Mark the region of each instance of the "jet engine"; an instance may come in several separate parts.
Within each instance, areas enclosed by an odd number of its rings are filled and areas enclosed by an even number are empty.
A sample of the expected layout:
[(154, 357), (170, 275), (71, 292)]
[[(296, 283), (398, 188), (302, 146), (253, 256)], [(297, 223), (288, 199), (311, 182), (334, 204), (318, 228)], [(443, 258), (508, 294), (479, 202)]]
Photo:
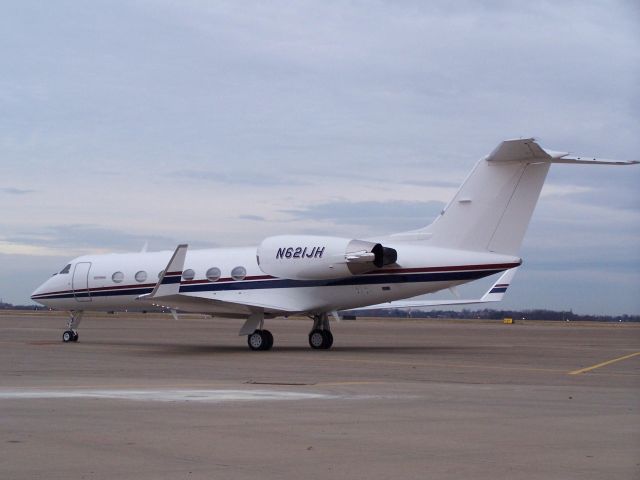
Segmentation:
[(298, 280), (316, 280), (344, 278), (372, 271), (397, 262), (397, 251), (373, 242), (335, 237), (321, 236), (293, 235), (268, 237), (260, 245), (257, 250), (257, 259), (261, 270), (266, 274), (277, 277)]

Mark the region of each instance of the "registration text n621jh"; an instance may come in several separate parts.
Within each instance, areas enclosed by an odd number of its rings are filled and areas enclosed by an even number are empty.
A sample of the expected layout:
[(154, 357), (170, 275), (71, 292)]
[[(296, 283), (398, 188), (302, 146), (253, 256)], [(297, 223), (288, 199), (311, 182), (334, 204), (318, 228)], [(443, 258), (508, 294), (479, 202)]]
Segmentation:
[(276, 259), (307, 258), (322, 258), (326, 247), (282, 247), (278, 249), (276, 255)]

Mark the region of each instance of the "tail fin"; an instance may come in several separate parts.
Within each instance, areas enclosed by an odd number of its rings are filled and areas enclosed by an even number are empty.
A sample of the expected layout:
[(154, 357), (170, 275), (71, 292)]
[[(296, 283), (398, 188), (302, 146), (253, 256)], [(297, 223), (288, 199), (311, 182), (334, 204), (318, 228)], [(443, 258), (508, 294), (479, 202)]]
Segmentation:
[(517, 254), (534, 210), (551, 163), (598, 164), (626, 164), (639, 163), (569, 157), (567, 153), (546, 151), (532, 139), (505, 140), (489, 155), (478, 162), (452, 200), (431, 225), (419, 231), (430, 245), (476, 251), (487, 251), (513, 255)]

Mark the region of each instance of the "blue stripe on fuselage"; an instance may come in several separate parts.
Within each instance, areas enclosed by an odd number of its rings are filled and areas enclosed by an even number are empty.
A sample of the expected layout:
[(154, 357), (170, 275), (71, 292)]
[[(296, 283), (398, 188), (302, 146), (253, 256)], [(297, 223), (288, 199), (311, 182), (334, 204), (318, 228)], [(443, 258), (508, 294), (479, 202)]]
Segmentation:
[(161, 283), (163, 285), (173, 284), (180, 283), (181, 281), (181, 276), (180, 275), (176, 276), (164, 277)]

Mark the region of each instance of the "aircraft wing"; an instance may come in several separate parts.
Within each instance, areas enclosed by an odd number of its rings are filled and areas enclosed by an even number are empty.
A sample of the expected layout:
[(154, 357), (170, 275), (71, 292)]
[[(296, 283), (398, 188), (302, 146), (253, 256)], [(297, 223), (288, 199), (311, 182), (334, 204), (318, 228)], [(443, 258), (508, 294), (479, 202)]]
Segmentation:
[(220, 300), (194, 294), (174, 294), (152, 299), (147, 299), (141, 298), (140, 300), (150, 303), (156, 306), (187, 311), (192, 311), (200, 313), (207, 313), (218, 316), (230, 318), (245, 318), (253, 313), (260, 312), (264, 312), (267, 316), (270, 314), (281, 314), (291, 312), (288, 308), (278, 305), (269, 304), (260, 302), (253, 302), (247, 299), (240, 301)]
[(482, 297), (478, 299), (429, 300), (415, 299), (402, 300), (356, 308), (344, 311), (396, 309), (415, 308), (429, 307), (447, 305), (455, 305), (476, 304), (492, 302), (497, 302), (502, 300), (516, 272), (519, 267), (515, 267), (504, 272)]
[(267, 301), (257, 292), (244, 292), (240, 293), (231, 291), (192, 293), (180, 293), (180, 281), (184, 267), (188, 245), (182, 244), (177, 247), (168, 264), (151, 293), (138, 296), (136, 300), (156, 306), (173, 309), (178, 309), (234, 318), (245, 318), (253, 313), (262, 312), (266, 315), (272, 315), (291, 313), (304, 310), (304, 305), (290, 295), (284, 296), (272, 293)]

